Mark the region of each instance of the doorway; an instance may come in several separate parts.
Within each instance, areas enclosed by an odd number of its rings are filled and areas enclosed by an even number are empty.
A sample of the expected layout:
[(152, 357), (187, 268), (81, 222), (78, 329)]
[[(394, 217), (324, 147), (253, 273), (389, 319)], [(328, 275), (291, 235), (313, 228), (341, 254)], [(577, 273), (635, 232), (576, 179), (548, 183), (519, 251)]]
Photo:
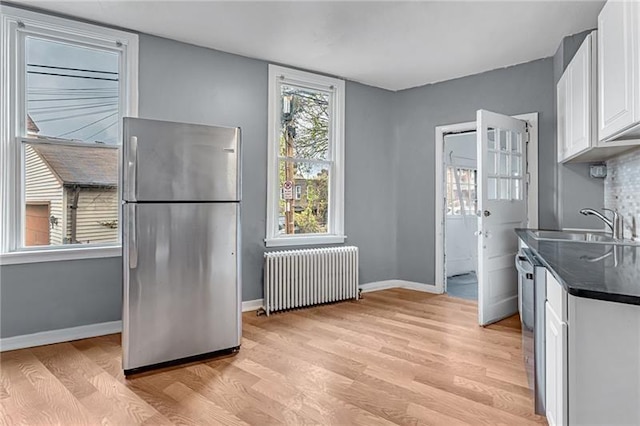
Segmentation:
[(446, 293), (453, 297), (477, 301), (478, 295), (477, 265), (478, 259), (477, 244), (471, 243), (476, 240), (477, 222), (476, 214), (477, 208), (477, 145), (476, 130), (467, 132), (453, 133), (444, 135), (445, 189), (445, 268), (446, 274), (444, 288)]
[[(477, 112), (477, 121), (435, 127), (435, 169), (436, 291), (451, 293), (451, 277), (464, 280), (469, 288), (477, 287), (478, 317), (479, 325), (485, 325), (517, 312), (517, 283), (510, 277), (516, 273), (512, 258), (517, 250), (517, 237), (512, 229), (520, 227), (537, 228), (538, 221), (538, 113), (532, 113), (512, 117), (481, 110)], [(467, 246), (477, 246), (476, 272), (477, 280), (473, 279), (471, 267), (467, 266), (469, 277), (446, 268), (451, 267), (447, 261), (447, 213), (449, 208), (456, 208), (449, 200), (455, 199), (457, 182), (448, 183), (447, 171), (452, 159), (457, 161), (455, 151), (451, 159), (446, 158), (452, 150), (446, 150), (444, 142), (464, 134), (476, 136), (477, 169), (474, 183), (468, 178), (469, 195), (476, 186), (477, 206), (469, 196), (468, 200), (469, 208), (465, 208), (465, 213), (475, 208), (475, 216), (465, 216), (466, 224)], [(447, 195), (448, 185), (455, 188)], [(467, 292), (467, 298), (472, 298), (475, 294)], [(452, 168), (465, 168), (456, 163)], [(469, 154), (457, 156), (471, 158)], [(464, 197), (464, 191), (460, 184), (460, 191)], [(457, 206), (462, 205), (465, 201), (458, 201)], [(473, 229), (473, 237), (468, 236)]]

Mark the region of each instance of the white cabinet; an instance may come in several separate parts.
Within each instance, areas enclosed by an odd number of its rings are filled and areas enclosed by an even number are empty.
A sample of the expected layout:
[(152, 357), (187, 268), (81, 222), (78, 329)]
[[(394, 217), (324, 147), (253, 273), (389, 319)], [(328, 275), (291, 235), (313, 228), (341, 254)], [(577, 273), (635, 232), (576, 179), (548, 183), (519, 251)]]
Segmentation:
[(546, 302), (545, 318), (546, 334), (546, 415), (549, 425), (563, 425), (567, 424), (566, 418), (567, 412), (566, 398), (567, 394), (567, 324), (561, 321), (557, 315), (551, 307), (550, 303)]
[(566, 306), (566, 294), (560, 285), (551, 274), (547, 271), (547, 300), (545, 307), (546, 373), (546, 414), (549, 425), (568, 425), (567, 393), (568, 328), (566, 320), (567, 311)]
[(598, 120), (599, 140), (605, 143), (619, 139), (629, 139), (640, 138), (640, 33), (640, 5), (635, 1), (608, 1), (600, 12), (598, 19), (598, 93), (599, 97)]
[(599, 31), (593, 31), (585, 39), (568, 65), (557, 85), (557, 128), (558, 162), (591, 162), (602, 161), (633, 148), (635, 143), (640, 141), (632, 141), (626, 140), (605, 142), (599, 141), (598, 123), (597, 68), (598, 45), (601, 35)]
[(567, 67), (557, 86), (558, 139), (558, 161), (563, 162), (570, 160), (590, 149), (597, 146), (596, 111), (595, 96), (596, 92), (595, 81), (595, 52), (597, 33), (596, 30), (586, 37), (584, 41)]

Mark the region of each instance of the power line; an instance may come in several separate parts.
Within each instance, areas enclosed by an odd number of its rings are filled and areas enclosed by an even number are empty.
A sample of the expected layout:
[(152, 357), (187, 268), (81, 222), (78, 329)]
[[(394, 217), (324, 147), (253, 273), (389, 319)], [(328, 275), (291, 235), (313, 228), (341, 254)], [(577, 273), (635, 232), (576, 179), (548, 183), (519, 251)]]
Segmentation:
[(86, 88), (73, 88), (51, 87), (41, 87), (31, 86), (30, 88), (29, 86), (29, 91), (33, 90), (44, 91), (56, 91), (60, 90), (67, 91), (79, 91), (96, 90), (96, 91), (109, 90), (107, 91), (117, 90), (117, 88), (104, 87)]
[(69, 135), (77, 132), (102, 121), (114, 116), (118, 114), (118, 112), (115, 112), (95, 121), (88, 124), (77, 129), (61, 134), (55, 137), (60, 137)]
[(99, 134), (112, 127), (117, 124), (118, 124), (118, 120), (116, 120), (116, 121), (99, 131), (86, 138), (85, 139), (85, 140), (89, 140)]
[(117, 111), (117, 109), (111, 108), (108, 109), (100, 111), (95, 111), (87, 112), (79, 114), (72, 115), (68, 115), (61, 117), (54, 117), (52, 118), (35, 120), (38, 124), (41, 123), (54, 121), (58, 121), (81, 117), (89, 116), (113, 111)]
[(94, 80), (111, 81), (119, 81), (118, 78), (114, 79), (99, 77), (81, 76), (65, 74), (51, 73), (41, 72), (31, 71), (27, 71), (28, 74), (32, 74), (45, 75), (51, 76), (66, 77), (73, 78), (90, 79)]
[(120, 74), (117, 72), (108, 71), (92, 70), (86, 69), (72, 68), (64, 67), (50, 66), (38, 64), (27, 64), (27, 66), (44, 68), (55, 69), (73, 71), (85, 72), (94, 73), (107, 74), (116, 75)]
[(28, 102), (41, 102), (62, 101), (67, 101), (72, 100), (70, 101), (81, 100), (102, 99), (111, 99), (118, 98), (118, 96), (95, 96), (91, 97), (85, 97), (67, 98), (45, 99), (29, 99)]
[(103, 102), (105, 103), (82, 104), (75, 104), (72, 106), (68, 105), (56, 106), (50, 106), (34, 108), (29, 108), (28, 113), (43, 114), (56, 113), (66, 111), (71, 111), (98, 107), (105, 106), (117, 105), (118, 102)]

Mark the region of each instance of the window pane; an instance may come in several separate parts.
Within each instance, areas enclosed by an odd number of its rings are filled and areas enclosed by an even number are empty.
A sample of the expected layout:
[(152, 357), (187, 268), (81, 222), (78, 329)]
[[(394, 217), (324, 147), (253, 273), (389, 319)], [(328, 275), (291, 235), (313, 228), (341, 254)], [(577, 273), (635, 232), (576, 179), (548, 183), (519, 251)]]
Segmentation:
[(517, 200), (521, 200), (523, 199), (522, 188), (522, 180), (520, 179), (512, 179), (512, 194), (511, 192), (512, 199)]
[(496, 178), (491, 178), (491, 177), (487, 179), (487, 199), (491, 200), (495, 200), (499, 197), (497, 197), (498, 192), (497, 183), (498, 179)]
[(521, 143), (522, 139), (522, 135), (520, 133), (511, 131), (513, 132), (510, 132), (511, 136), (511, 151), (514, 153), (518, 153), (518, 154), (522, 153)]
[(326, 92), (300, 88), (287, 85), (281, 85), (281, 104), (280, 121), (281, 125), (280, 140), (280, 156), (285, 157), (294, 157), (308, 159), (328, 159), (330, 94)]
[(501, 153), (500, 155), (500, 159), (499, 174), (502, 176), (507, 176), (509, 175), (508, 164), (508, 154)]
[(487, 165), (487, 170), (488, 174), (492, 175), (497, 173), (496, 168), (496, 162), (497, 154), (493, 152), (488, 152), (487, 155), (488, 164)]
[(508, 178), (501, 178), (500, 181), (500, 189), (499, 187), (500, 192), (499, 195), (501, 200), (509, 200), (510, 198), (510, 179)]
[[(323, 164), (304, 162), (289, 162), (280, 160), (279, 169), (279, 183), (284, 193), (285, 199), (279, 201), (279, 219), (278, 224), (279, 234), (304, 234), (327, 233), (329, 204), (328, 192), (329, 184), (329, 163)], [(305, 192), (308, 196), (297, 199), (295, 191), (288, 193), (287, 188), (294, 188), (300, 186), (300, 192)]]
[(496, 149), (495, 136), (495, 131), (493, 128), (489, 128), (487, 132), (488, 144), (488, 149)]
[(77, 140), (91, 143), (118, 144), (120, 139), (119, 120), (119, 53), (27, 36), (25, 49), (27, 117), (26, 122), (27, 134)]
[(517, 177), (522, 176), (522, 157), (514, 155), (512, 155), (511, 158), (511, 176), (513, 177)]
[(115, 147), (106, 145), (68, 146), (53, 144), (24, 144), (25, 170), (25, 215), (24, 220), (25, 246), (100, 243), (114, 243), (119, 241), (118, 218), (119, 207), (117, 186), (119, 150)]
[(508, 146), (508, 142), (507, 135), (508, 135), (507, 131), (502, 129), (498, 129), (499, 149), (501, 151), (506, 151), (509, 149)]

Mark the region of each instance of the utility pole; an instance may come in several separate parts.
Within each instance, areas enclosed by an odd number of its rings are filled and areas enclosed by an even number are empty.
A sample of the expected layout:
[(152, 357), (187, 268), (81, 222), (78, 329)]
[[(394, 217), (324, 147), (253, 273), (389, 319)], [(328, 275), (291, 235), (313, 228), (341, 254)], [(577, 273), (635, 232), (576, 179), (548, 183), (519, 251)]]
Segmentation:
[[(294, 154), (295, 127), (292, 125), (294, 113), (294, 100), (292, 95), (283, 97), (283, 109), (282, 114), (284, 123), (285, 151), (285, 155), (287, 159), (292, 158)], [(294, 234), (295, 232), (295, 170), (295, 164), (291, 161), (285, 161), (285, 182), (291, 182), (292, 186), (292, 198), (285, 197), (285, 234)]]

